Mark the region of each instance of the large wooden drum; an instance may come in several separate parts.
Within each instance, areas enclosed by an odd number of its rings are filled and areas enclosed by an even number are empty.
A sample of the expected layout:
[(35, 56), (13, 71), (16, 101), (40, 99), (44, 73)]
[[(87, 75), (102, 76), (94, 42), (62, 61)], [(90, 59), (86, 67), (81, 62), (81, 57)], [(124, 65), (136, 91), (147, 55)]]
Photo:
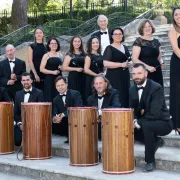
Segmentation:
[(52, 135), (52, 129), (51, 131), (52, 121), (52, 116), (51, 114), (52, 110), (51, 103), (22, 103), (21, 107), (22, 113), (22, 121), (23, 129), (22, 133), (23, 151), (23, 159), (46, 159), (51, 158)]
[(102, 110), (102, 155), (103, 171), (104, 173), (113, 174), (125, 174), (134, 172), (135, 165), (134, 164), (134, 136), (133, 117), (133, 113), (132, 109), (124, 109), (120, 108), (114, 109), (107, 108)]
[(0, 154), (7, 154), (14, 153), (14, 126), (13, 109), (13, 104), (10, 102), (0, 102)]
[(70, 150), (70, 165), (79, 166), (88, 166), (97, 165), (98, 163), (98, 139), (97, 130), (98, 132), (97, 125), (97, 113), (95, 108), (91, 107), (70, 107), (69, 109), (68, 107), (69, 113), (69, 130)]

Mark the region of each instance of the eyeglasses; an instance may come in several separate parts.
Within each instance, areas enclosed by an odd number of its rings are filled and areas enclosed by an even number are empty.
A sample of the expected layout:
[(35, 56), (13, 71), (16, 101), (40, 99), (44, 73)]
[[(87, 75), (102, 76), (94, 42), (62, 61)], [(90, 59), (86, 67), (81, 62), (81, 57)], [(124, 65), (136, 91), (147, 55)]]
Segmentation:
[(123, 34), (119, 34), (115, 33), (112, 35), (117, 36), (121, 36)]
[(173, 7), (172, 5), (171, 9), (173, 10), (180, 9), (180, 6)]

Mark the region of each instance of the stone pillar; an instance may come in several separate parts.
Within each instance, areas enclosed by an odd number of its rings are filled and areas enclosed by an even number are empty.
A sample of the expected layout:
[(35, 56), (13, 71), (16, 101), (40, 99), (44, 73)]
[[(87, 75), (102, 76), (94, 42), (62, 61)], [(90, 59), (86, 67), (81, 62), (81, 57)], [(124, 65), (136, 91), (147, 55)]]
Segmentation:
[(154, 20), (159, 22), (160, 25), (165, 24), (167, 24), (167, 19), (164, 15), (164, 10), (162, 8), (158, 8), (157, 11), (157, 16)]

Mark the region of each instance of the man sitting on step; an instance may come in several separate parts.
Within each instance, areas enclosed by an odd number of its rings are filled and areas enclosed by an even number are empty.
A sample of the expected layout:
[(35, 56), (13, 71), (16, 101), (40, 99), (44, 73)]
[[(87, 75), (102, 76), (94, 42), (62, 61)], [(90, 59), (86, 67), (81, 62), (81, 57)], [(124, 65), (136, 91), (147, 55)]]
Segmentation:
[(135, 83), (129, 90), (129, 103), (130, 107), (134, 109), (134, 128), (135, 128), (134, 132), (135, 140), (136, 140), (145, 144), (145, 159), (146, 163), (145, 167), (143, 171), (152, 171), (156, 168), (155, 159), (155, 154), (158, 148), (163, 146), (164, 142), (162, 138), (157, 136), (163, 136), (169, 134), (172, 130), (172, 123), (170, 119), (170, 115), (165, 103), (164, 90), (161, 85), (153, 81), (154, 80), (147, 79), (147, 72), (145, 67), (142, 63), (138, 63), (133, 66), (132, 71), (132, 76)]

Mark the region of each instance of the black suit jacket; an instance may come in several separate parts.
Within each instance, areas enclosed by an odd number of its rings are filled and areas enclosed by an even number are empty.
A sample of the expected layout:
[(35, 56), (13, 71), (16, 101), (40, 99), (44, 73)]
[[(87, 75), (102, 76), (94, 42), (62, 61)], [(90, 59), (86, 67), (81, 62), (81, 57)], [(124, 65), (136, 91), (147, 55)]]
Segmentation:
[[(115, 89), (110, 90), (106, 95), (105, 93), (103, 103), (101, 108), (117, 108), (121, 107), (121, 105), (119, 101), (119, 92)], [(92, 94), (94, 95), (89, 96), (87, 100), (87, 105), (90, 106), (98, 107), (98, 98), (97, 94)]]
[[(100, 32), (102, 31), (99, 30), (95, 32), (91, 35), (91, 37), (95, 36), (99, 38), (100, 42), (101, 40), (101, 36)], [(109, 39), (110, 41), (110, 45), (112, 43), (111, 38), (111, 33), (109, 29), (108, 28)]]
[(11, 101), (7, 93), (5, 88), (1, 87), (0, 88), (0, 102), (10, 102)]
[(64, 117), (68, 117), (68, 115), (67, 108), (70, 107), (81, 107), (83, 106), (83, 102), (80, 94), (78, 91), (70, 89), (68, 89), (66, 95), (66, 101), (65, 99), (66, 104), (64, 104), (62, 99), (60, 95), (58, 94), (53, 100), (53, 117), (57, 114), (63, 113), (66, 116)]
[[(2, 87), (6, 87), (7, 85), (8, 80), (10, 80), (11, 72), (10, 63), (9, 65), (9, 61), (10, 60), (6, 59), (0, 62), (0, 86)], [(15, 58), (15, 62), (14, 73), (16, 74), (17, 80), (15, 83), (17, 86), (17, 83), (20, 87), (21, 85), (21, 74), (24, 72), (26, 72), (26, 66), (24, 61), (17, 58)]]
[[(134, 85), (130, 88), (129, 93), (129, 102), (130, 108), (134, 108), (134, 118), (138, 120), (138, 125), (139, 123), (141, 127), (141, 121), (142, 123), (143, 119), (156, 120), (160, 120), (169, 121), (170, 119), (170, 115), (165, 103), (164, 92), (164, 91), (163, 87), (159, 84), (153, 81), (154, 80), (147, 79), (147, 82), (142, 94), (140, 102), (139, 101), (137, 86), (138, 85)], [(142, 116), (141, 113), (142, 108), (144, 110), (144, 114)]]
[[(17, 122), (15, 123), (20, 122), (22, 121), (21, 118), (21, 103), (24, 102), (24, 94), (25, 96), (24, 90), (19, 91), (17, 92), (15, 97), (14, 112), (14, 120)], [(29, 98), (28, 102), (43, 102), (43, 92), (40, 90), (36, 88), (32, 87), (32, 91)]]

